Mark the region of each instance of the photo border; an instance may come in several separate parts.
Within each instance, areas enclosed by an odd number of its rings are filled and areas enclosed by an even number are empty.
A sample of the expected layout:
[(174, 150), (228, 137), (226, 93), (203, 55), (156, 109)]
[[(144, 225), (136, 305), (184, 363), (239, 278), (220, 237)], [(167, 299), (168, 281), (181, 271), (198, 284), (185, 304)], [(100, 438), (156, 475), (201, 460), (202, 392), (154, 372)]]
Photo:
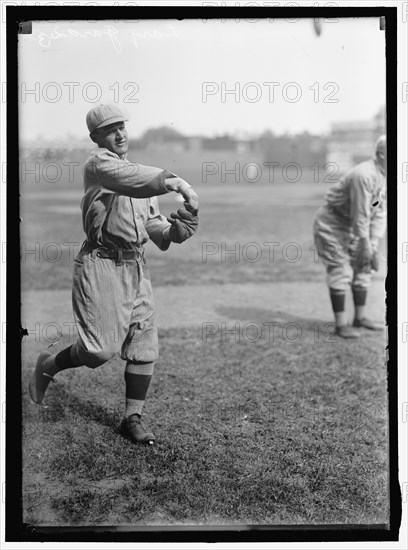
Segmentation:
[[(20, 541), (47, 542), (258, 542), (397, 541), (401, 518), (401, 494), (398, 476), (398, 394), (397, 381), (398, 373), (397, 266), (398, 262), (397, 239), (397, 98), (397, 7), (238, 7), (180, 6), (156, 6), (131, 7), (109, 6), (98, 7), (74, 6), (6, 6), (7, 47), (7, 168), (9, 185), (7, 191), (7, 303), (6, 384), (7, 396), (6, 409), (8, 421), (6, 425), (6, 479), (7, 483), (6, 514), (6, 542)], [(388, 334), (388, 378), (389, 408), (388, 412), (390, 513), (389, 524), (371, 525), (286, 525), (141, 526), (54, 527), (29, 525), (22, 522), (22, 404), (18, 397), (22, 391), (21, 368), (21, 342), (24, 332), (21, 324), (20, 263), (19, 173), (18, 104), (18, 31), (29, 27), (30, 21), (135, 19), (135, 11), (138, 19), (256, 19), (271, 18), (278, 19), (309, 18), (386, 17), (386, 79), (388, 226), (387, 238), (388, 250), (388, 269), (385, 287)]]

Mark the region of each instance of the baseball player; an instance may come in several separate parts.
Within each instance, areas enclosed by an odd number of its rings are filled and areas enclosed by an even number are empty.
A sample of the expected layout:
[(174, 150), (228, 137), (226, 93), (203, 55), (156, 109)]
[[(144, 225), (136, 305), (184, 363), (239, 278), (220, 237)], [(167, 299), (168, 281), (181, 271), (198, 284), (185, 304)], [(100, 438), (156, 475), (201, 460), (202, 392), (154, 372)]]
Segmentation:
[[(29, 392), (35, 404), (42, 402), (49, 383), (59, 371), (80, 366), (98, 368), (117, 354), (125, 361), (126, 407), (120, 431), (135, 443), (152, 443), (155, 438), (141, 423), (142, 410), (158, 355), (158, 339), (154, 316), (154, 305), (149, 272), (144, 253), (144, 246), (149, 238), (163, 251), (168, 249), (171, 242), (180, 243), (192, 236), (197, 229), (198, 196), (189, 184), (169, 171), (133, 163), (127, 159), (128, 139), (124, 115), (116, 106), (99, 105), (89, 111), (86, 120), (91, 139), (99, 146), (90, 155), (84, 167), (84, 195), (81, 203), (83, 227), (87, 237), (74, 261), (72, 297), (74, 315), (78, 331), (78, 338), (73, 345), (54, 355), (47, 351), (40, 353), (29, 383)], [(159, 211), (157, 196), (173, 191), (180, 193), (185, 201), (185, 206), (167, 220)]]
[[(386, 138), (383, 134), (376, 142), (374, 157), (359, 164), (349, 171), (326, 192), (325, 203), (317, 212), (314, 223), (314, 236), (318, 254), (326, 265), (327, 279), (336, 326), (336, 334), (344, 338), (356, 338), (360, 336), (358, 328), (381, 331), (381, 327), (365, 317), (365, 308), (368, 289), (370, 285), (372, 270), (378, 271), (378, 258), (377, 253), (379, 241), (384, 235), (386, 227)], [(351, 283), (355, 311), (353, 327), (347, 325), (345, 309), (345, 294)]]

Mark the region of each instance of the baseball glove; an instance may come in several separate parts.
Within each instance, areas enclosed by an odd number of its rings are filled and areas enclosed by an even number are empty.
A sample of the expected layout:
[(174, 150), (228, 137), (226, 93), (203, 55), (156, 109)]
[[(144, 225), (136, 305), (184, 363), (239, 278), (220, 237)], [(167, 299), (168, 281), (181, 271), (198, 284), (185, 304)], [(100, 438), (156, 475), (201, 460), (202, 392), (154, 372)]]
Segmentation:
[(168, 220), (172, 225), (169, 232), (169, 237), (171, 241), (177, 243), (181, 243), (188, 239), (196, 232), (198, 225), (198, 216), (188, 211), (184, 208), (180, 208), (176, 213), (172, 212)]

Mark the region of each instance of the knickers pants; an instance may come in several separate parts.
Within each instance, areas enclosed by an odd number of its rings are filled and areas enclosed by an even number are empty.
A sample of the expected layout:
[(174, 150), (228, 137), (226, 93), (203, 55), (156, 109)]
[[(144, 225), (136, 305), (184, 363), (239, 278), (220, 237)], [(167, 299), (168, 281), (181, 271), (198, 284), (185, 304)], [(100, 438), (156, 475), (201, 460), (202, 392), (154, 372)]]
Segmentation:
[(318, 210), (315, 218), (313, 227), (315, 244), (319, 255), (326, 267), (327, 277), (327, 283), (329, 287), (336, 290), (345, 292), (350, 285), (363, 289), (368, 289), (371, 282), (371, 274), (359, 271), (354, 268), (356, 253), (359, 239), (353, 233), (349, 223), (329, 210), (325, 205)]
[(72, 296), (73, 310), (78, 332), (78, 339), (74, 346), (80, 363), (94, 369), (106, 362), (119, 352), (122, 359), (135, 363), (140, 362), (147, 363), (156, 361), (158, 357), (158, 339), (154, 315), (154, 302), (148, 268), (145, 260), (124, 260), (122, 265), (116, 265), (115, 259), (101, 258), (94, 252), (81, 251), (75, 259)]

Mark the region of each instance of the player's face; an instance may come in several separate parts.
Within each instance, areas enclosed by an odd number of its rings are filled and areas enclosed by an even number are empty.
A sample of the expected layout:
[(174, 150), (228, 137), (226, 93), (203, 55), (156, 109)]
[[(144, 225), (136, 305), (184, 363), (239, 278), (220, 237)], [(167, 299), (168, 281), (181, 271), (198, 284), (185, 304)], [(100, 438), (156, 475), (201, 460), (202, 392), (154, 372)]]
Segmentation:
[(387, 170), (387, 155), (381, 152), (377, 155), (380, 163), (384, 169), (386, 174)]
[(95, 141), (98, 143), (99, 147), (104, 147), (120, 156), (128, 152), (128, 135), (124, 122), (118, 122), (99, 129), (98, 130)]

